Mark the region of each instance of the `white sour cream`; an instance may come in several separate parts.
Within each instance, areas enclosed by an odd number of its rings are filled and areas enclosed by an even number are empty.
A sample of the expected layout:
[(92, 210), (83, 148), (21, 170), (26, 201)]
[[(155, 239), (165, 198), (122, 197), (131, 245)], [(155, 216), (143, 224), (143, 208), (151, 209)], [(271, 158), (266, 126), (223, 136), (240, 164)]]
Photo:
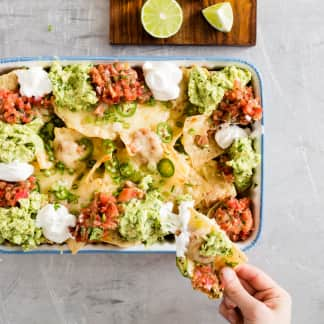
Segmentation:
[(58, 205), (58, 208), (52, 204), (46, 204), (38, 213), (36, 219), (36, 226), (42, 228), (44, 236), (49, 240), (59, 244), (62, 243), (72, 236), (69, 231), (69, 227), (74, 227), (76, 223), (76, 219), (75, 216), (69, 213), (66, 207), (62, 205)]
[(152, 92), (155, 99), (163, 101), (173, 100), (179, 97), (180, 91), (179, 84), (182, 79), (182, 72), (180, 68), (175, 64), (171, 62), (145, 62), (143, 66), (143, 71), (146, 83)]
[(179, 204), (179, 214), (172, 213), (173, 206), (173, 202), (168, 202), (163, 204), (160, 209), (160, 218), (161, 226), (163, 231), (176, 234), (177, 230), (181, 232), (180, 234), (175, 236), (176, 244), (176, 253), (177, 257), (184, 257), (189, 243), (190, 237), (190, 233), (188, 227), (191, 216), (190, 210), (194, 205), (194, 201), (185, 201)]
[(0, 180), (11, 182), (25, 181), (26, 180), (32, 175), (34, 171), (34, 167), (30, 164), (16, 161), (9, 163), (0, 163)]
[(20, 88), (20, 94), (24, 96), (31, 97), (33, 96), (37, 98), (46, 95), (52, 91), (52, 87), (51, 82), (46, 71), (44, 71), (42, 67), (32, 67), (28, 69), (23, 69), (15, 71), (16, 76), (17, 75)]
[(173, 203), (171, 202), (167, 202), (163, 204), (162, 205), (160, 209), (160, 220), (163, 233), (164, 232), (175, 233), (179, 227), (180, 223), (179, 225), (178, 215), (174, 214), (172, 211), (173, 207)]
[(188, 232), (182, 232), (180, 235), (176, 236), (176, 256), (179, 257), (185, 257), (185, 252), (186, 254), (188, 243), (189, 245), (190, 237), (190, 233)]
[(235, 139), (236, 139), (249, 136), (248, 135), (248, 131), (236, 125), (224, 124), (223, 124), (219, 130), (215, 133), (215, 140), (218, 145), (223, 149), (229, 148)]
[(179, 209), (179, 216), (178, 214), (180, 225), (181, 223), (179, 230), (180, 228), (181, 234), (177, 236), (176, 237), (176, 256), (179, 257), (184, 257), (187, 250), (187, 247), (189, 243), (190, 237), (190, 232), (188, 231), (188, 227), (191, 215), (190, 209), (194, 207), (194, 202), (192, 201), (185, 201), (180, 204)]

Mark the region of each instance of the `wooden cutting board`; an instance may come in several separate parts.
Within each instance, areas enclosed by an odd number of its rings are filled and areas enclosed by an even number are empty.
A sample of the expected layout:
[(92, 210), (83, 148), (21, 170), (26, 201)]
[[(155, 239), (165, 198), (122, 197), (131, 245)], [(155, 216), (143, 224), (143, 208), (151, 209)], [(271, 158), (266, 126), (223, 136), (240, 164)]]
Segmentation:
[(223, 33), (218, 31), (211, 27), (202, 15), (201, 10), (206, 7), (225, 0), (178, 0), (183, 10), (183, 24), (179, 32), (175, 35), (167, 39), (156, 39), (147, 34), (141, 25), (140, 16), (141, 7), (146, 0), (110, 0), (110, 44), (137, 45), (220, 45), (243, 46), (252, 46), (256, 44), (256, 0), (226, 0), (232, 4), (234, 16), (234, 23), (231, 33)]

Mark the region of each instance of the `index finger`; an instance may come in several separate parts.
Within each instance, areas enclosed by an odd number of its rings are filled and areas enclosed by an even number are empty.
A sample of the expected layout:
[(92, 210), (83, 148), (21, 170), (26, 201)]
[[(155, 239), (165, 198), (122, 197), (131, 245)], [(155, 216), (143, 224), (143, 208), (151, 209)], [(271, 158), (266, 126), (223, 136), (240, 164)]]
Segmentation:
[(239, 278), (244, 280), (249, 283), (252, 287), (258, 291), (267, 290), (267, 289), (271, 289), (278, 286), (276, 282), (273, 280), (261, 270), (251, 265), (247, 264), (243, 264), (243, 265), (238, 266), (235, 270)]

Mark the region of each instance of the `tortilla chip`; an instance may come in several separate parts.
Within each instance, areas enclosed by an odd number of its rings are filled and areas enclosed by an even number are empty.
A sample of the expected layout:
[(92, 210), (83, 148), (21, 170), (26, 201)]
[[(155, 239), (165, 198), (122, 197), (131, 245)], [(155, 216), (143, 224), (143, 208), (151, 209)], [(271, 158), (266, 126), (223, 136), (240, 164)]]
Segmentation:
[(169, 110), (164, 107), (160, 102), (153, 107), (149, 107), (141, 105), (138, 105), (136, 112), (133, 116), (125, 119), (127, 121), (129, 128), (123, 128), (119, 131), (120, 137), (129, 152), (130, 155), (132, 155), (130, 152), (129, 146), (132, 141), (133, 133), (140, 129), (149, 129), (155, 132), (158, 124), (161, 122), (166, 122), (169, 117)]
[(172, 161), (175, 167), (175, 172), (173, 176), (166, 179), (161, 185), (161, 191), (167, 194), (168, 201), (174, 201), (181, 195), (189, 194), (193, 198), (196, 207), (202, 204), (211, 203), (210, 200), (216, 196), (218, 197), (217, 192), (218, 187), (210, 184), (207, 178), (206, 179), (200, 174), (191, 166), (187, 156), (178, 152), (169, 146), (165, 145), (165, 156)]
[(69, 249), (70, 249), (72, 254), (74, 255), (78, 253), (86, 244), (85, 242), (78, 242), (75, 240), (71, 238), (67, 240), (66, 243), (67, 244)]
[[(192, 269), (188, 277), (192, 280), (194, 279), (195, 267), (208, 266), (212, 274), (218, 278), (218, 283), (216, 282), (213, 286), (207, 289), (193, 284), (194, 289), (199, 290), (208, 295), (209, 298), (216, 299), (222, 297), (222, 289), (221, 280), (219, 276), (220, 272), (224, 267), (228, 266), (233, 268), (248, 261), (247, 257), (234, 243), (230, 241), (225, 232), (219, 227), (215, 221), (200, 213), (193, 209), (191, 209), (191, 217), (189, 222), (190, 240), (185, 256), (186, 260), (192, 264)], [(200, 254), (200, 248), (206, 236), (211, 233), (219, 233), (223, 238), (221, 239), (227, 241), (226, 245), (231, 247), (223, 253), (223, 255), (211, 256), (204, 256)]]
[(205, 199), (204, 203), (206, 207), (211, 206), (215, 201), (222, 200), (229, 197), (236, 197), (236, 190), (234, 184), (225, 180), (223, 176), (218, 172), (217, 165), (216, 161), (211, 160), (203, 165), (199, 170), (199, 174), (203, 177), (208, 184), (208, 190), (204, 198)]
[(35, 174), (36, 176), (42, 193), (48, 193), (51, 188), (53, 184), (60, 182), (64, 183), (65, 186), (69, 189), (71, 188), (73, 183), (75, 179), (78, 175), (77, 173), (72, 174), (56, 172), (50, 175), (51, 176), (46, 176), (43, 171), (42, 173), (39, 168), (40, 167), (35, 167)]
[[(195, 233), (199, 236), (204, 236), (211, 232), (220, 232), (227, 237), (226, 232), (223, 231), (215, 221), (214, 219), (211, 219), (195, 210), (191, 208), (191, 217), (189, 223), (189, 229), (191, 233)], [(234, 243), (230, 241), (231, 243), (231, 254), (227, 256), (219, 256), (215, 257), (215, 261), (216, 269), (219, 271), (224, 267), (229, 264), (233, 264), (237, 265), (245, 263), (248, 261), (247, 257)]]
[(210, 129), (209, 124), (208, 117), (204, 115), (199, 115), (186, 118), (183, 129), (183, 137), (182, 142), (185, 150), (190, 157), (192, 164), (194, 168), (200, 167), (200, 166), (218, 156), (224, 152), (216, 143), (214, 139), (209, 137), (209, 142), (208, 146), (204, 147), (200, 147), (196, 145), (195, 140), (195, 136), (207, 136), (207, 131)]
[(175, 171), (173, 176), (164, 180), (161, 185), (161, 191), (167, 192), (170, 200), (175, 200), (177, 196), (185, 194), (185, 185), (189, 179), (191, 169), (192, 169), (185, 155), (178, 152), (171, 147), (164, 144), (164, 146), (166, 157), (172, 161), (175, 167)]
[(114, 127), (113, 123), (107, 123), (95, 124), (95, 118), (92, 112), (88, 111), (82, 111), (74, 112), (70, 110), (62, 108), (55, 107), (55, 112), (64, 122), (68, 128), (71, 128), (88, 137), (95, 137), (114, 140), (117, 136), (117, 133)]
[(104, 238), (101, 239), (102, 242), (108, 243), (112, 245), (120, 247), (125, 248), (133, 246), (138, 245), (142, 242), (138, 241), (127, 241), (120, 235), (118, 231), (111, 231), (113, 230), (109, 231), (105, 234)]
[(11, 72), (6, 74), (0, 75), (0, 89), (3, 89), (13, 91), (18, 89), (18, 79), (15, 73), (13, 72)]
[(169, 114), (169, 110), (160, 103), (158, 103), (153, 107), (138, 104), (136, 112), (133, 116), (123, 118), (123, 122), (99, 121), (96, 118), (93, 112), (89, 111), (80, 111), (74, 112), (68, 109), (55, 107), (55, 113), (64, 121), (68, 128), (71, 128), (76, 130), (82, 134), (89, 137), (94, 137), (114, 140), (119, 134), (123, 134), (124, 137), (133, 132), (141, 128), (155, 128), (158, 123), (168, 120)]

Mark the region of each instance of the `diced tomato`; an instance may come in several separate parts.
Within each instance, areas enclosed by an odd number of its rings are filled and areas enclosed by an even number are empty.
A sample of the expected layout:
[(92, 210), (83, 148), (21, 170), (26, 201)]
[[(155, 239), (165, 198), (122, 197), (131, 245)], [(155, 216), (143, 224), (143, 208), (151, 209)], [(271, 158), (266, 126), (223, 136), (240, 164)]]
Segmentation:
[(24, 198), (28, 198), (30, 192), (34, 189), (36, 180), (35, 181), (35, 177), (32, 176), (25, 181), (17, 182), (12, 182), (0, 181), (0, 207), (11, 207), (18, 206), (19, 200)]
[(121, 102), (128, 102), (137, 100), (141, 103), (148, 101), (152, 95), (150, 91), (145, 86), (143, 80), (139, 81), (138, 74), (134, 69), (130, 68), (128, 64), (124, 63), (117, 63), (113, 64), (100, 64), (97, 66), (92, 68), (90, 72), (91, 80), (96, 89), (97, 95), (102, 102), (109, 104), (117, 104)]
[(222, 100), (213, 114), (213, 119), (215, 124), (218, 125), (224, 122), (228, 122), (237, 123), (242, 125), (246, 125), (250, 124), (253, 120), (260, 120), (262, 117), (262, 109), (259, 98), (254, 96), (253, 92), (253, 88), (249, 86), (243, 88), (240, 83), (235, 79), (233, 89), (226, 92)]
[(138, 198), (142, 193), (139, 189), (135, 187), (130, 187), (132, 188), (124, 188), (121, 192), (118, 197), (118, 201), (121, 202), (127, 202), (134, 198)]
[(99, 198), (100, 202), (102, 205), (106, 205), (108, 202), (115, 203), (116, 201), (115, 197), (112, 196), (104, 193), (99, 193)]
[(233, 198), (229, 198), (222, 202), (220, 206), (217, 208), (212, 216), (216, 221), (221, 228), (225, 231), (232, 241), (243, 241), (247, 239), (250, 235), (253, 229), (254, 222), (252, 213), (250, 208), (251, 202), (250, 198), (245, 197), (240, 199)]
[(217, 289), (219, 286), (219, 281), (216, 275), (212, 270), (211, 266), (209, 265), (196, 265), (194, 271), (192, 280), (192, 284), (193, 288), (202, 290), (203, 291), (210, 292), (213, 288)]
[(15, 199), (17, 200), (18, 202), (18, 200), (23, 198), (27, 198), (29, 194), (27, 190), (23, 190), (16, 192), (15, 197)]
[(116, 198), (111, 195), (104, 193), (97, 193), (92, 201), (89, 206), (82, 209), (80, 214), (77, 220), (77, 225), (74, 230), (73, 235), (78, 241), (88, 241), (89, 237), (89, 233), (88, 228), (100, 228), (104, 230), (113, 230), (117, 228), (119, 219), (119, 213), (117, 205)]
[(51, 104), (50, 100), (41, 98), (28, 97), (22, 96), (17, 92), (5, 90), (0, 90), (0, 120), (11, 124), (20, 123), (24, 124), (28, 123), (32, 121), (36, 115), (36, 107), (40, 106), (47, 107)]
[(227, 206), (232, 209), (237, 209), (239, 207), (239, 203), (237, 199), (231, 198), (233, 199), (229, 199), (227, 202)]

